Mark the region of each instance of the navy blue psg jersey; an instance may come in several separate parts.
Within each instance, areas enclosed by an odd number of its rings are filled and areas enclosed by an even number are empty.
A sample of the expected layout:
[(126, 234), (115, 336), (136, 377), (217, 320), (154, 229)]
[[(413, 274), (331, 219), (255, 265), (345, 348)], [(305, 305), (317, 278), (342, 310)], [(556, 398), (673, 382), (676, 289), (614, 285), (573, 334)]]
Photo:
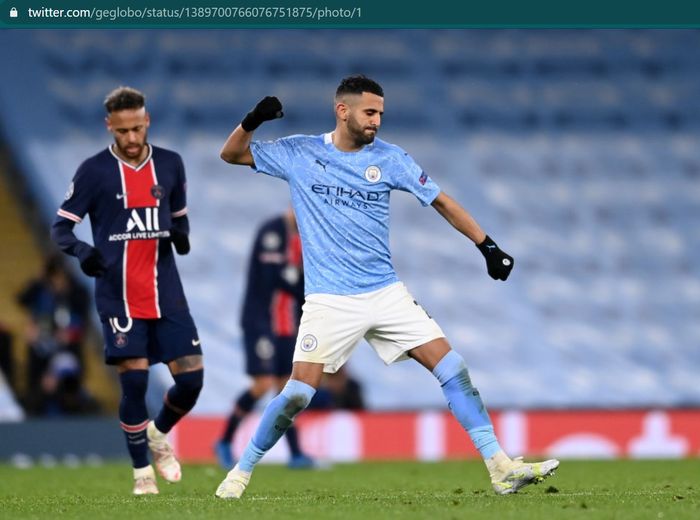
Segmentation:
[(96, 279), (96, 304), (101, 317), (127, 317), (143, 319), (151, 319), (188, 309), (175, 261), (170, 241), (171, 218), (186, 215), (186, 180), (183, 162), (177, 153), (150, 145), (149, 156), (137, 168), (128, 164), (115, 155), (110, 147), (85, 161), (78, 169), (58, 212), (58, 216), (80, 224), (87, 213), (90, 218), (94, 246), (102, 253), (107, 265), (107, 273)]
[(284, 217), (277, 217), (265, 222), (258, 231), (249, 264), (247, 285), (243, 308), (241, 323), (246, 333), (254, 336), (281, 337), (296, 337), (304, 296), (304, 284), (302, 266), (301, 240), (298, 233)]

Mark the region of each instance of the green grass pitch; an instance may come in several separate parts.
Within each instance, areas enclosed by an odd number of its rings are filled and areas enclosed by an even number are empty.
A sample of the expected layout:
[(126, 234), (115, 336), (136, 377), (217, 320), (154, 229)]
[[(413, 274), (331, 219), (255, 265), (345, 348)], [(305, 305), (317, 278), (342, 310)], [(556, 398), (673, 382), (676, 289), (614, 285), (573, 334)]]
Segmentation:
[(214, 466), (184, 466), (182, 483), (171, 486), (159, 480), (160, 496), (131, 497), (131, 470), (126, 464), (109, 464), (97, 467), (66, 467), (18, 469), (0, 464), (0, 516), (6, 519), (37, 518), (103, 519), (110, 518), (136, 519), (215, 518), (238, 519), (428, 519), (432, 520), (463, 519), (630, 519), (662, 518), (676, 520), (700, 518), (700, 459), (664, 461), (563, 461), (556, 475), (515, 495), (497, 496), (492, 493), (483, 464), (476, 461), (437, 463), (396, 462), (337, 465), (325, 470), (293, 471), (281, 466), (260, 465), (241, 501), (224, 501), (214, 497), (214, 491), (225, 473)]

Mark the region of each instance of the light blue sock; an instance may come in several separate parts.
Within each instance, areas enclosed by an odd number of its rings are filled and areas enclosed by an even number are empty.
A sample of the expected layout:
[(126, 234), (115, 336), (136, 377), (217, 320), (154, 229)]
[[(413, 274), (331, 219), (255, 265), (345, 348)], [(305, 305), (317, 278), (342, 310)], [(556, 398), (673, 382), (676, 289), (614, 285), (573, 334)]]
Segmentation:
[(433, 375), (437, 378), (441, 385), (451, 411), (458, 421), (467, 432), (481, 455), (485, 459), (489, 458), (502, 449), (495, 436), (493, 425), (480, 397), (478, 390), (473, 387), (463, 358), (456, 352), (452, 350), (440, 360), (433, 370)]
[(263, 457), (265, 453), (273, 447), (292, 423), (296, 415), (308, 405), (316, 391), (313, 387), (302, 382), (290, 379), (280, 393), (266, 407), (259, 425), (244, 451), (238, 464), (239, 468), (244, 471), (251, 472), (254, 466)]

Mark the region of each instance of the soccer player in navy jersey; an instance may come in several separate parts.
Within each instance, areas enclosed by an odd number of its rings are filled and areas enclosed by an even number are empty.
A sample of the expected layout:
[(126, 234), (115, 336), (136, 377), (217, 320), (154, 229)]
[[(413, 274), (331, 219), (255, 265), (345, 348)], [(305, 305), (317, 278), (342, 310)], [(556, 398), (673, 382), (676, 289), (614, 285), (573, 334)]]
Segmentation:
[(283, 116), (281, 103), (274, 97), (263, 98), (232, 132), (222, 148), (221, 157), (228, 163), (252, 166), (257, 171), (288, 182), (302, 240), (306, 298), (296, 344), (291, 378), (280, 394), (267, 405), (259, 426), (239, 461), (217, 488), (216, 497), (241, 498), (255, 465), (275, 443), (312, 398), (324, 372), (334, 373), (345, 363), (363, 336), (387, 365), (410, 357), (432, 372), (440, 384), (451, 411), (467, 433), (485, 461), (495, 493), (510, 494), (551, 474), (560, 465), (556, 459), (530, 464), (508, 457), (500, 446), (478, 391), (472, 384), (464, 359), (451, 348), (439, 326), (415, 301), (393, 270), (388, 244), (389, 192), (395, 189), (410, 192), (425, 206), (432, 205), (449, 223), (475, 244), (485, 258), (490, 277), (506, 281), (513, 267), (513, 258), (501, 250), (466, 210), (450, 197), (399, 147), (376, 138), (384, 110), (384, 93), (380, 85), (365, 76), (352, 76), (342, 80), (335, 94), (336, 130), (319, 136), (297, 135), (267, 142), (252, 141), (252, 133), (261, 123)]
[[(226, 469), (231, 469), (234, 464), (231, 447), (237, 429), (241, 422), (250, 412), (257, 401), (272, 389), (281, 390), (291, 374), (294, 347), (302, 305), (304, 301), (304, 288), (301, 245), (295, 215), (291, 209), (264, 222), (257, 231), (248, 267), (248, 276), (241, 319), (246, 357), (246, 370), (252, 379), (251, 385), (237, 399), (234, 409), (227, 419), (225, 428), (215, 446), (215, 452), (220, 465)], [(296, 429), (292, 424), (285, 433), (290, 450), (289, 468), (313, 468), (313, 460), (301, 452)]]
[[(119, 415), (133, 465), (134, 494), (158, 494), (156, 478), (148, 456), (149, 447), (159, 474), (169, 483), (181, 480), (181, 469), (165, 436), (176, 423), (194, 407), (202, 386), (203, 378), (202, 352), (198, 333), (190, 313), (176, 266), (173, 249), (179, 254), (187, 254), (190, 248), (186, 198), (186, 180), (183, 162), (177, 153), (151, 145), (146, 138), (150, 120), (143, 93), (128, 87), (119, 87), (110, 93), (105, 100), (107, 130), (114, 136), (114, 143), (82, 163), (71, 182), (52, 228), (52, 237), (64, 252), (78, 258), (81, 268), (88, 276), (95, 277), (95, 298), (104, 333), (106, 363), (117, 367), (122, 391)], [(150, 363), (166, 362), (175, 384), (167, 391), (162, 408), (154, 420), (149, 420), (145, 399)], [(93, 245), (79, 240), (73, 232), (74, 225), (81, 223), (86, 214), (90, 216)]]

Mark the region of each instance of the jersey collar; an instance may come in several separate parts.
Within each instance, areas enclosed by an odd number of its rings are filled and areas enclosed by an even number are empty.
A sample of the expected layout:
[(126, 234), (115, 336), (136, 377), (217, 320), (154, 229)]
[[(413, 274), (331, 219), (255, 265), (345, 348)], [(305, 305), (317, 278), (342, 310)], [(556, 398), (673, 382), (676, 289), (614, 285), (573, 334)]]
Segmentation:
[(138, 171), (144, 167), (151, 159), (153, 151), (153, 147), (147, 143), (149, 150), (147, 157), (137, 166), (135, 167), (126, 162), (117, 155), (113, 150), (113, 144), (109, 145), (108, 149), (111, 154), (115, 159), (128, 167), (133, 170)]
[[(324, 145), (331, 146), (336, 151), (343, 153), (358, 153), (356, 152), (343, 152), (339, 150), (334, 146), (333, 141), (333, 131), (323, 134), (323, 139)], [(371, 148), (374, 144), (374, 140), (373, 142), (362, 147), (358, 152), (363, 151)], [(375, 139), (376, 141), (376, 136)]]

